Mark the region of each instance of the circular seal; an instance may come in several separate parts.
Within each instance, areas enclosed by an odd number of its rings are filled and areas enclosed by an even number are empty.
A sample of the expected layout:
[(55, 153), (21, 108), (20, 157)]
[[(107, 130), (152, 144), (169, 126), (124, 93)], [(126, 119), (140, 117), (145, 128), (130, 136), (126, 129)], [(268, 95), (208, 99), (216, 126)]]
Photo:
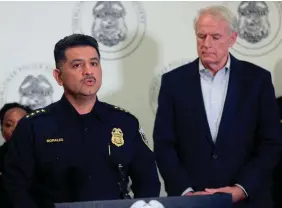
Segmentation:
[(282, 40), (282, 18), (281, 12), (282, 6), (282, 2), (260, 1), (231, 1), (222, 3), (226, 6), (237, 16), (238, 24), (238, 35), (237, 40), (232, 49), (233, 50), (245, 56), (261, 56), (265, 55), (269, 53), (278, 47)]
[(154, 76), (150, 86), (149, 98), (151, 107), (154, 114), (156, 114), (157, 109), (158, 105), (158, 97), (160, 89), (162, 75), (179, 67), (186, 64), (191, 62), (190, 60), (184, 59), (182, 60), (174, 61), (166, 66), (162, 67), (159, 73), (155, 76)]
[(58, 89), (54, 90), (54, 88), (57, 84), (55, 80), (52, 75), (52, 68), (48, 65), (43, 64), (39, 63), (28, 65), (17, 68), (11, 72), (7, 78), (1, 83), (0, 94), (0, 105), (2, 106), (8, 102), (17, 102), (23, 105), (26, 105), (33, 109), (42, 108), (50, 104), (54, 101), (54, 97), (59, 98), (62, 94), (62, 90)]
[(81, 33), (90, 35), (98, 41), (101, 55), (101, 59), (108, 60), (114, 60), (126, 57), (137, 49), (144, 37), (146, 29), (146, 17), (145, 12), (140, 2), (132, 1), (134, 2), (106, 1), (100, 1), (96, 2), (79, 2), (75, 7), (72, 22), (73, 33)]

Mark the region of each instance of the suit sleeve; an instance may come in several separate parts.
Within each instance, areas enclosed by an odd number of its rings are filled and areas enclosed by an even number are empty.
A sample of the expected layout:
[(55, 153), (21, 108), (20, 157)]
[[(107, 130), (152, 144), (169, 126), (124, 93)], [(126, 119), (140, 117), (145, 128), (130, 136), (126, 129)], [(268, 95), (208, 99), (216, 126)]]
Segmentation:
[(129, 170), (132, 181), (132, 189), (135, 198), (158, 197), (159, 197), (160, 193), (160, 183), (156, 164), (155, 159), (155, 155), (153, 151), (149, 147), (146, 139), (144, 133), (140, 127), (136, 132), (136, 136), (134, 142), (134, 158), (131, 165)]
[(171, 87), (167, 79), (166, 75), (163, 75), (158, 99), (158, 108), (156, 116), (153, 135), (154, 139), (154, 151), (155, 149), (157, 163), (160, 173), (164, 180), (166, 192), (167, 192), (168, 196), (180, 196), (187, 188), (191, 187), (191, 185), (187, 171), (182, 167), (177, 154), (175, 146), (176, 146), (176, 136), (174, 128), (174, 108), (173, 97), (171, 91)]
[(33, 135), (31, 129), (29, 121), (24, 118), (18, 124), (16, 128), (10, 141), (9, 148), (7, 154), (5, 158), (5, 171), (3, 177), (5, 187), (7, 191), (9, 197), (12, 203), (14, 208), (20, 208), (24, 207), (33, 208), (38, 208), (29, 193), (30, 188), (34, 172), (34, 165), (33, 148), (32, 139)]
[(259, 187), (261, 183), (264, 183), (265, 179), (272, 177), (272, 173), (279, 160), (281, 156), (282, 145), (281, 136), (281, 132), (279, 118), (279, 112), (271, 79), (271, 75), (268, 71), (266, 76), (263, 77), (264, 81), (262, 85), (259, 102), (258, 116), (257, 123), (255, 147), (253, 157), (250, 162), (246, 164), (238, 178), (238, 184), (244, 187), (250, 198), (255, 195), (256, 191)]

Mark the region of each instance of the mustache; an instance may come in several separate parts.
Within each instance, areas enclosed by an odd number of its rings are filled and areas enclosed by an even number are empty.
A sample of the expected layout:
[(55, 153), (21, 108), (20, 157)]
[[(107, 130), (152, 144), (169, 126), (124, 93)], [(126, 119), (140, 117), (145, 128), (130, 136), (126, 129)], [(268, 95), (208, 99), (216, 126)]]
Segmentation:
[(96, 78), (95, 77), (91, 75), (88, 75), (84, 77), (81, 81), (82, 83), (86, 81), (87, 80), (91, 79), (95, 82), (96, 82)]

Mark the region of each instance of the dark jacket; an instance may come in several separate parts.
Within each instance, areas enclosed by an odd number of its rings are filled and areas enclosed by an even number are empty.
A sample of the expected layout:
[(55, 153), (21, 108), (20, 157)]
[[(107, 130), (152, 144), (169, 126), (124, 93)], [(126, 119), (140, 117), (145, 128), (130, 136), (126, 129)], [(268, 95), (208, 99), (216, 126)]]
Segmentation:
[(159, 97), (159, 102), (154, 131), (154, 141), (158, 167), (165, 183), (165, 188), (169, 196), (181, 195), (183, 191), (190, 187), (196, 191), (200, 191), (206, 188), (217, 188), (239, 184), (244, 187), (249, 196), (246, 200), (242, 201), (238, 206), (251, 208), (271, 207), (272, 201), (271, 193), (272, 179), (272, 171), (280, 158), (282, 147), (282, 141), (280, 128), (278, 108), (275, 98), (270, 72), (260, 67), (245, 61), (241, 61), (231, 56), (231, 67), (229, 83), (216, 143), (213, 142), (209, 128), (202, 95), (199, 70), (199, 59), (163, 75)]
[(0, 147), (0, 207), (3, 208), (9, 208), (11, 207), (11, 203), (9, 201), (7, 193), (4, 187), (3, 181), (4, 163), (4, 158), (8, 150), (8, 142), (6, 142), (1, 146)]
[(137, 119), (129, 113), (116, 107), (97, 100), (93, 109), (89, 114), (79, 115), (63, 95), (61, 100), (43, 109), (37, 110), (20, 121), (14, 132), (5, 162), (6, 171), (4, 175), (4, 181), (9, 195), (13, 202), (14, 208), (26, 207), (31, 208), (46, 208), (53, 207), (55, 203), (81, 201), (104, 200), (121, 199), (121, 193), (119, 184), (121, 175), (118, 167), (119, 163), (123, 165), (125, 180), (130, 176), (132, 180), (132, 188), (135, 198), (146, 197), (159, 197), (160, 186), (154, 154), (148, 147), (144, 136)]

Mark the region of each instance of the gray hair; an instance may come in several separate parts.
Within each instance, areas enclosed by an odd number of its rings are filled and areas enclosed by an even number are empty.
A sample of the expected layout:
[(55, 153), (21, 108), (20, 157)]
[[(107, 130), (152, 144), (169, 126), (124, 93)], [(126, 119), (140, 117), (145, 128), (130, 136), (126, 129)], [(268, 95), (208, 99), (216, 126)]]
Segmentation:
[(197, 16), (194, 20), (194, 28), (196, 32), (196, 25), (199, 18), (202, 14), (208, 14), (222, 18), (222, 19), (228, 23), (230, 30), (231, 34), (233, 32), (237, 32), (237, 27), (238, 25), (236, 16), (227, 8), (223, 6), (219, 5), (215, 5), (213, 6), (207, 7), (199, 11)]

